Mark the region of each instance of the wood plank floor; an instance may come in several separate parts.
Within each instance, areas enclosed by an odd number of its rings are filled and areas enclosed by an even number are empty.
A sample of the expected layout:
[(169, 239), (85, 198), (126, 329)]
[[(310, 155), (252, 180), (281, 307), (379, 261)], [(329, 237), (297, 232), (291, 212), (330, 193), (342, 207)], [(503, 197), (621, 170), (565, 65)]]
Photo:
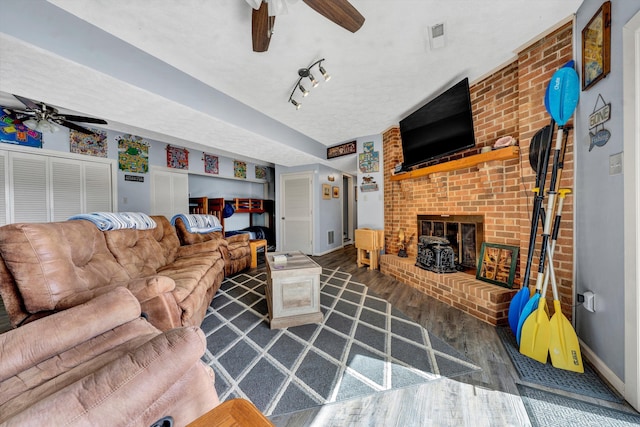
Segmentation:
[[(314, 257), (315, 261), (325, 268), (341, 270), (352, 275), (352, 280), (365, 284), (374, 292), (387, 300), (394, 306), (465, 355), (483, 370), (451, 379), (443, 379), (422, 385), (378, 394), (271, 418), (277, 427), (324, 426), (475, 426), (531, 426), (530, 422), (516, 386), (520, 380), (493, 326), (484, 323), (456, 309), (450, 307), (376, 270), (371, 271), (366, 267), (357, 268), (355, 250), (352, 245), (323, 256)], [(0, 300), (0, 333), (10, 329), (5, 310)], [(583, 400), (610, 407), (628, 410), (628, 406), (578, 396)], [(265, 268), (263, 263), (258, 265), (257, 272)]]

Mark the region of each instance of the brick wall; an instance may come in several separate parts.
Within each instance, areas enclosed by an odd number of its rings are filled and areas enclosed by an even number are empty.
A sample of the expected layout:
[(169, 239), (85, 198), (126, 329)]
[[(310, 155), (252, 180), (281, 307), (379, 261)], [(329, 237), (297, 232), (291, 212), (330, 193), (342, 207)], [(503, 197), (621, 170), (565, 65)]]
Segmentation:
[[(438, 160), (442, 162), (479, 153), (482, 147), (492, 145), (500, 137), (510, 135), (517, 139), (521, 150), (521, 159), (485, 163), (469, 168), (400, 181), (390, 181), (394, 166), (403, 160), (399, 128), (393, 126), (383, 134), (384, 165), (385, 235), (387, 253), (397, 254), (397, 233), (402, 227), (409, 236), (416, 231), (416, 214), (480, 214), (485, 216), (485, 241), (520, 247), (520, 258), (516, 280), (519, 287), (526, 263), (530, 230), (535, 174), (529, 163), (529, 144), (533, 135), (551, 121), (543, 102), (547, 84), (554, 72), (572, 58), (572, 24), (568, 24), (525, 48), (515, 61), (471, 86), (476, 148)], [(573, 233), (573, 200), (570, 195), (565, 202), (559, 239), (554, 257), (556, 274), (564, 313), (570, 318), (572, 305)], [(561, 187), (573, 188), (573, 132), (569, 132)], [(539, 250), (535, 250), (530, 285), (535, 285)], [(416, 257), (416, 237), (407, 248), (410, 257)], [(548, 173), (547, 185), (551, 179)]]

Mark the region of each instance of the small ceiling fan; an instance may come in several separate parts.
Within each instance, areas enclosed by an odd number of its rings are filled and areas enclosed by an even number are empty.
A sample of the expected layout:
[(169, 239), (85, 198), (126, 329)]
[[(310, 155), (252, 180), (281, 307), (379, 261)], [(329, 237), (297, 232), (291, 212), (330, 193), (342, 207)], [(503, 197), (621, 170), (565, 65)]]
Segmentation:
[(89, 129), (72, 122), (79, 122), (99, 124), (108, 124), (105, 120), (95, 118), (66, 114), (62, 114), (55, 108), (40, 102), (36, 102), (26, 98), (16, 95), (12, 95), (26, 106), (26, 110), (4, 107), (3, 110), (12, 120), (23, 124), (31, 129), (41, 132), (46, 131), (55, 132), (59, 125), (87, 134), (96, 134)]
[[(267, 52), (275, 23), (275, 16), (287, 12), (285, 0), (245, 0), (253, 7), (252, 18), (252, 40), (254, 52)], [(365, 19), (348, 0), (303, 0), (306, 4), (317, 12), (338, 25), (354, 33), (359, 30), (364, 23)], [(292, 3), (298, 0), (287, 0)]]

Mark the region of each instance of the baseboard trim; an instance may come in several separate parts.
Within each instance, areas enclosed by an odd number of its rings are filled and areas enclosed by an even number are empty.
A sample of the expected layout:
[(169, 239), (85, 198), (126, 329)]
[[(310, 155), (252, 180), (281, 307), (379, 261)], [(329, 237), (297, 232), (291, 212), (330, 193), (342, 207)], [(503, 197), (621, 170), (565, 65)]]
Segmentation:
[(625, 395), (625, 383), (597, 356), (593, 350), (589, 347), (579, 338), (582, 353), (588, 360), (591, 364), (606, 381), (619, 393), (623, 396)]

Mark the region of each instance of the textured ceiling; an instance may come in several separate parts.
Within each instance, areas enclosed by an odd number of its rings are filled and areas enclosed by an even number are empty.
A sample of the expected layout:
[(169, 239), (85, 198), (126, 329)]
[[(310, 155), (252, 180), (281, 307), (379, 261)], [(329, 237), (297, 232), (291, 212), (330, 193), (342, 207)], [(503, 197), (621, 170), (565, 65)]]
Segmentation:
[[(16, 93), (72, 111), (107, 119), (111, 128), (166, 142), (288, 166), (322, 163), (347, 172), (356, 172), (354, 156), (331, 161), (325, 160), (326, 147), (361, 137), (381, 133), (440, 91), (466, 76), (473, 81), (512, 59), (519, 48), (574, 14), (582, 0), (350, 0), (367, 20), (357, 33), (350, 33), (319, 15), (303, 2), (289, 2), (288, 14), (278, 16), (268, 53), (254, 53), (251, 48), (251, 7), (243, 0), (1, 0), (0, 5), (0, 103), (17, 104), (9, 94)], [(287, 101), (297, 79), (297, 70), (321, 58), (332, 79), (312, 89), (299, 111)], [(426, 29), (437, 23), (445, 23), (446, 47), (430, 50)]]

